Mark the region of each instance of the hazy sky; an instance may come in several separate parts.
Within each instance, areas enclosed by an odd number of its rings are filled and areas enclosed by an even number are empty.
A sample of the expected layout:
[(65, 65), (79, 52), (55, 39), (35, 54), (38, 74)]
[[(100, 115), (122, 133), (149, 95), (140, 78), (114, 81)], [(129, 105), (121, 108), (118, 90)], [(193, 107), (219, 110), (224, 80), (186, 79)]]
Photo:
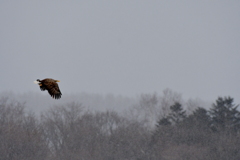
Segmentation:
[(240, 1), (201, 0), (197, 1), (186, 0), (182, 1), (130, 0), (64, 1), (24, 1), (14, 1), (1, 0), (0, 5), (0, 85), (0, 91), (14, 91), (21, 93), (32, 91), (40, 92), (40, 89), (32, 82), (37, 79), (50, 78), (59, 79), (64, 99), (64, 93), (76, 93), (83, 92), (104, 94), (111, 93), (132, 96), (143, 93), (162, 92), (165, 88), (169, 88), (177, 92), (182, 93), (184, 97), (197, 97), (208, 100), (214, 100), (219, 96), (230, 96), (239, 100), (240, 91)]

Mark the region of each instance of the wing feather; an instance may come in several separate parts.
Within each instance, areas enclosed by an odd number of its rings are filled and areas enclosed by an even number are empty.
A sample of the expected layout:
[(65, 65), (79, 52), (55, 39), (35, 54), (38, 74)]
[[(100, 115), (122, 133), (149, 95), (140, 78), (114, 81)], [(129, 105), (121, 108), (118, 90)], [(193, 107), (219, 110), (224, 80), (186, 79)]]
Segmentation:
[(42, 86), (40, 86), (40, 89), (44, 91), (45, 90), (47, 90), (51, 97), (56, 99), (60, 99), (62, 94), (57, 83), (55, 81), (51, 79), (46, 79), (42, 81)]

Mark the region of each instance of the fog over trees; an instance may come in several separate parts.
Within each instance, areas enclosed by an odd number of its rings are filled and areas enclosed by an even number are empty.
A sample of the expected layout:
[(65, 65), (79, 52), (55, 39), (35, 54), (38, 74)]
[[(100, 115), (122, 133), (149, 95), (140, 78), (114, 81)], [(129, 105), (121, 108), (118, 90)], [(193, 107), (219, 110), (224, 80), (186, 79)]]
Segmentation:
[(5, 92), (0, 94), (0, 160), (96, 160), (196, 160), (240, 160), (240, 113), (237, 104), (234, 103), (234, 98), (229, 96), (219, 97), (209, 105), (209, 103), (199, 99), (191, 99), (187, 100), (183, 99), (181, 94), (174, 92), (169, 89), (165, 89), (162, 94), (143, 94), (132, 98), (120, 96), (116, 96), (111, 94), (104, 96), (96, 94), (89, 94), (85, 93), (63, 96), (60, 101), (53, 100), (47, 95), (43, 95), (35, 93), (18, 94)]

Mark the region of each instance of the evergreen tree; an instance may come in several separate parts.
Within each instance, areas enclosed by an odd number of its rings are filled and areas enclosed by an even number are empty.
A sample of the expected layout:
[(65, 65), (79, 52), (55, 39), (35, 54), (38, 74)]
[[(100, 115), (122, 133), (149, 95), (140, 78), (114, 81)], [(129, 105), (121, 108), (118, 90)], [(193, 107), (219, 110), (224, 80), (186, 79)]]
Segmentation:
[(188, 121), (192, 122), (192, 124), (193, 122), (195, 126), (202, 129), (205, 128), (205, 129), (210, 127), (210, 116), (208, 115), (208, 111), (204, 108), (200, 107), (196, 109), (193, 113), (193, 114), (188, 117)]
[(182, 132), (181, 136), (182, 142), (183, 142), (189, 145), (191, 144), (195, 144), (208, 145), (210, 142), (211, 138), (210, 119), (210, 115), (209, 117), (208, 112), (206, 109), (199, 107), (195, 110), (195, 111), (181, 122), (179, 126), (178, 124), (178, 129)]
[(174, 124), (178, 124), (178, 123), (186, 118), (186, 111), (184, 110), (183, 109), (182, 105), (180, 103), (176, 102), (175, 103), (175, 104), (171, 106), (170, 107), (171, 112), (170, 112), (168, 116), (168, 120)]
[(210, 108), (210, 113), (212, 120), (212, 125), (214, 130), (219, 131), (230, 131), (239, 129), (240, 121), (240, 112), (237, 110), (238, 106), (233, 104), (234, 99), (230, 97), (223, 97), (225, 98), (219, 97), (214, 104), (213, 103), (211, 110)]

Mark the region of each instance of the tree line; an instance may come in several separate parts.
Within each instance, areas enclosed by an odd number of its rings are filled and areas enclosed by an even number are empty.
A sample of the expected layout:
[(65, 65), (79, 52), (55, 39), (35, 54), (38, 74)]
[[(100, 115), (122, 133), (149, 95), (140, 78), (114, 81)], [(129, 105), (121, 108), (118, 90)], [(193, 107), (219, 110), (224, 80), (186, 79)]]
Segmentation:
[(137, 114), (129, 110), (123, 114), (110, 110), (93, 112), (85, 108), (82, 104), (74, 103), (70, 103), (51, 107), (39, 117), (32, 112), (27, 112), (25, 108), (25, 104), (14, 101), (10, 101), (6, 98), (0, 98), (0, 160), (64, 160), (68, 159), (73, 160), (189, 160), (197, 159), (200, 160), (240, 160), (240, 113), (238, 109), (238, 105), (235, 106), (233, 97), (218, 97), (209, 109), (204, 108), (200, 106), (190, 112), (179, 100), (171, 104), (165, 102), (161, 109), (161, 113), (157, 113), (158, 118), (155, 122), (153, 128), (149, 122), (154, 111), (153, 109), (159, 101), (155, 94), (141, 97), (139, 105), (134, 107), (138, 110)]

